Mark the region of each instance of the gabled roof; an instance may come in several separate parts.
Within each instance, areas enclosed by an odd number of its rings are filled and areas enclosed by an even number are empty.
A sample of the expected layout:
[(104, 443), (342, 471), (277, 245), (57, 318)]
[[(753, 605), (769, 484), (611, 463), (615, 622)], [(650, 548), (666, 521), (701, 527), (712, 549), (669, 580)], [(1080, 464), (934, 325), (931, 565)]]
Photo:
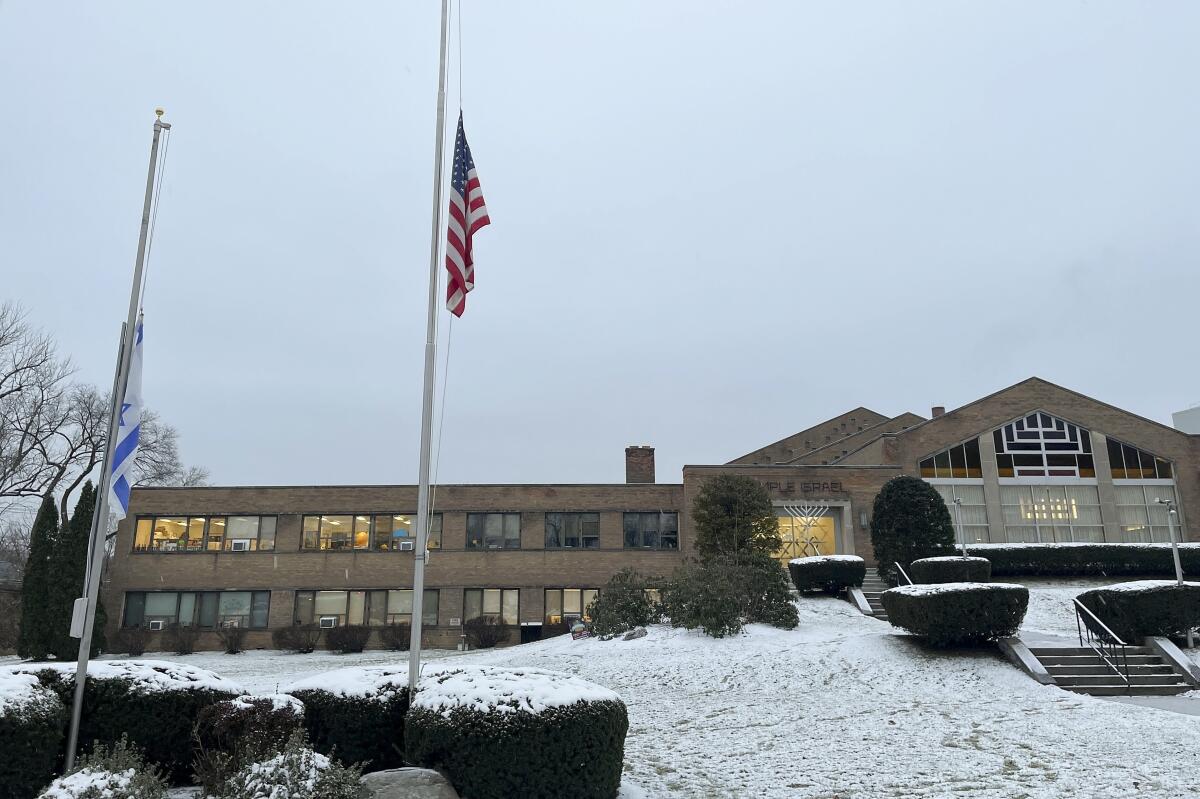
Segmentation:
[(790, 461), (816, 449), (850, 437), (865, 429), (887, 421), (888, 417), (861, 406), (761, 448), (729, 461), (726, 465), (772, 464)]
[(858, 451), (885, 434), (901, 432), (926, 421), (925, 417), (909, 412), (896, 416), (801, 455), (786, 462), (793, 464), (834, 464), (843, 458)]

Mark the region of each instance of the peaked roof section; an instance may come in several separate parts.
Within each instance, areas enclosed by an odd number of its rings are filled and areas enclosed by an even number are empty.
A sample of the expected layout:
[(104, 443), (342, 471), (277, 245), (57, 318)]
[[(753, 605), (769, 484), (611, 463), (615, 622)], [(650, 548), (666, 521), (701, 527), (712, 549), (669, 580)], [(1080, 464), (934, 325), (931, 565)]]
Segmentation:
[(858, 407), (728, 462), (726, 465), (774, 464), (791, 461), (814, 450), (855, 435), (862, 431), (888, 421), (888, 417), (864, 407)]
[(813, 465), (838, 463), (841, 459), (862, 449), (883, 435), (900, 433), (910, 428), (927, 421), (925, 417), (909, 412), (905, 412), (841, 439), (832, 442), (788, 461), (786, 463)]

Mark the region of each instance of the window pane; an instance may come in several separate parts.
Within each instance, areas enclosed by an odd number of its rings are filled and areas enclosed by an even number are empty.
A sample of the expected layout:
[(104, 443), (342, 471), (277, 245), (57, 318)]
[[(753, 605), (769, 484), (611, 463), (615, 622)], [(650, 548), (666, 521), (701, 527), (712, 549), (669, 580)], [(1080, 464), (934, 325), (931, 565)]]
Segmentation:
[(640, 546), (640, 533), (639, 514), (633, 513), (625, 513), (623, 517), (624, 546), (628, 548), (634, 548)]
[(315, 605), (315, 612), (317, 616), (329, 616), (333, 615), (342, 616), (346, 615), (347, 591), (317, 591)]
[(153, 526), (153, 519), (144, 518), (137, 521), (135, 537), (135, 551), (143, 551), (149, 548)]
[(347, 623), (353, 625), (361, 625), (365, 623), (366, 600), (366, 591), (351, 591), (349, 594), (349, 607)]
[(464, 609), (463, 620), (468, 621), (482, 615), (482, 589), (464, 589)]
[(937, 477), (933, 458), (928, 458), (920, 462), (919, 466), (920, 470), (920, 476), (923, 478), (933, 478)]
[(166, 552), (173, 552), (180, 550), (180, 542), (185, 533), (187, 521), (185, 517), (162, 517), (155, 520), (153, 530), (151, 548)]
[(585, 616), (590, 622), (590, 617), (588, 614), (588, 609), (595, 600), (598, 594), (597, 589), (585, 589), (582, 593), (582, 606)]
[(412, 611), (412, 589), (388, 590), (388, 611), (389, 615), (400, 614), (406, 614), (411, 615)]
[(314, 617), (314, 604), (315, 592), (309, 591), (296, 591), (295, 613), (294, 616), (296, 624), (309, 624), (313, 623)]
[(384, 551), (388, 550), (392, 548), (392, 515), (388, 514), (384, 515), (378, 514), (373, 516), (373, 541), (372, 546), (375, 550)]
[(500, 589), (484, 589), (483, 596), (483, 614), (493, 615), (500, 613), (501, 607), (501, 593)]
[(436, 589), (424, 589), (423, 594), (422, 621), (423, 626), (437, 626), (439, 614), (439, 591)]
[(570, 548), (577, 548), (581, 546), (580, 521), (578, 514), (564, 514), (563, 545)]
[(678, 549), (678, 513), (662, 513), (660, 518), (661, 532), (661, 547), (664, 549)]
[(504, 624), (516, 626), (519, 622), (519, 591), (515, 589), (506, 589), (503, 593), (503, 601), (502, 620)]
[(179, 624), (191, 626), (195, 621), (196, 605), (196, 594), (193, 592), (180, 593), (178, 617)]
[(377, 626), (387, 623), (387, 610), (388, 592), (383, 590), (369, 591), (367, 603), (368, 607), (368, 619), (367, 623), (373, 626)]
[(126, 594), (126, 603), (124, 612), (123, 623), (123, 627), (138, 627), (144, 624), (146, 594), (141, 592), (131, 592)]
[(581, 615), (582, 611), (581, 602), (581, 589), (563, 589), (563, 610), (564, 614), (570, 614)]
[(562, 621), (563, 606), (561, 589), (547, 589), (544, 594), (545, 596), (545, 624), (556, 624)]
[(956, 478), (967, 478), (965, 454), (965, 449), (960, 446), (949, 449), (951, 464), (952, 477)]
[(258, 591), (253, 593), (249, 624), (251, 627), (261, 629), (266, 628), (268, 624), (270, 591)]
[(467, 549), (479, 549), (484, 547), (484, 543), (486, 520), (486, 514), (480, 514), (472, 513), (467, 515)]
[(430, 528), (428, 533), (427, 548), (432, 549), (440, 549), (442, 538), (442, 513), (434, 513), (430, 523)]
[(545, 517), (545, 548), (557, 548), (563, 546), (562, 527), (563, 514), (559, 513), (547, 513)]
[(581, 515), (581, 532), (583, 540), (583, 546), (586, 548), (599, 548), (599, 513), (590, 513)]
[(228, 523), (224, 517), (214, 517), (209, 520), (208, 527), (206, 549), (208, 551), (220, 551), (222, 546), (225, 531)]
[(233, 625), (244, 626), (248, 624), (251, 606), (251, 592), (221, 592), (219, 603), (220, 625)]
[(520, 536), (521, 516), (518, 512), (511, 514), (504, 514), (504, 544), (505, 548), (515, 549), (520, 547)]
[(303, 549), (320, 549), (320, 516), (303, 516)]
[(273, 516), (266, 516), (261, 518), (259, 529), (259, 534), (258, 549), (261, 551), (269, 551), (274, 549), (277, 521), (277, 517)]
[(346, 550), (352, 548), (352, 541), (354, 521), (354, 517), (350, 515), (321, 516), (321, 548), (332, 550)]
[(258, 535), (259, 521), (259, 517), (255, 516), (235, 516), (227, 518), (226, 539), (232, 539), (236, 540), (245, 539), (257, 539)]
[(199, 595), (200, 609), (198, 626), (212, 629), (217, 625), (218, 611), (218, 598), (219, 594), (216, 592), (205, 592)]
[(199, 551), (203, 549), (205, 545), (205, 531), (206, 519), (203, 517), (193, 517), (189, 519), (187, 537), (187, 543), (186, 548), (190, 551)]
[(354, 517), (353, 532), (353, 549), (364, 550), (370, 548), (370, 516), (358, 515)]
[(145, 607), (145, 613), (146, 617), (175, 620), (178, 601), (178, 595), (173, 592), (154, 592), (146, 594)]

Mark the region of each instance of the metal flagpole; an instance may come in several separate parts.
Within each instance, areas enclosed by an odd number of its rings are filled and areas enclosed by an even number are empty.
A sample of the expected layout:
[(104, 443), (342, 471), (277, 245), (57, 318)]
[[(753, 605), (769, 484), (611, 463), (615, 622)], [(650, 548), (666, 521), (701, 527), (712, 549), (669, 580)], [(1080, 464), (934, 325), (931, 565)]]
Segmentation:
[[(127, 319), (124, 328), (115, 389), (112, 393), (109, 423), (98, 493), (99, 497), (92, 524), (84, 599), (86, 603), (80, 635), (74, 696), (65, 761), (65, 772), (72, 768), (77, 747), (83, 699), (104, 556), (109, 508), (109, 498), (115, 435), (120, 425), (120, 413), (126, 390), (140, 300), (148, 231), (161, 132), (170, 129), (170, 124), (161, 122), (162, 110), (156, 109), (144, 204)], [(77, 631), (73, 617), (72, 632)]]
[(417, 530), (414, 564), (408, 685), (410, 693), (415, 690), (420, 667), (424, 580), (429, 522), (430, 468), (435, 375), (439, 274), (439, 247), (441, 236), (441, 212), (443, 205), (444, 130), (449, 16), (449, 0), (442, 0), (441, 11), (439, 65), (439, 81), (437, 101), (432, 219), (431, 231), (427, 331), (425, 354), (420, 446)]

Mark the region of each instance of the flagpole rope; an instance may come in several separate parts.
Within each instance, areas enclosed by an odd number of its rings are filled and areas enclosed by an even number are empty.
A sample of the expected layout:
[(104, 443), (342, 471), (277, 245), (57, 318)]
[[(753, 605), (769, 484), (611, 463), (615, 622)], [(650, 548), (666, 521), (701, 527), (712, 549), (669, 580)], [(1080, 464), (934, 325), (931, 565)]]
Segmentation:
[(171, 129), (167, 127), (164, 132), (163, 151), (161, 162), (156, 180), (147, 244), (141, 290), (139, 297), (139, 311), (141, 311), (141, 301), (144, 297), (150, 269), (151, 256), (158, 210), (161, 200), (162, 184), (166, 169), (171, 135)]

